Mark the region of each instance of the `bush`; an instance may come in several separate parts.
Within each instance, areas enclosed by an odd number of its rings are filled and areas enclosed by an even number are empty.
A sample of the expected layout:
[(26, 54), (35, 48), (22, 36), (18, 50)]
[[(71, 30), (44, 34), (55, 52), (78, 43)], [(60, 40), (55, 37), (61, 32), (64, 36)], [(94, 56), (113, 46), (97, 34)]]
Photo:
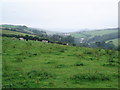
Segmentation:
[(107, 63), (103, 64), (103, 66), (119, 66), (119, 64), (115, 63)]
[(73, 65), (77, 66), (84, 66), (84, 64), (82, 63), (77, 63)]

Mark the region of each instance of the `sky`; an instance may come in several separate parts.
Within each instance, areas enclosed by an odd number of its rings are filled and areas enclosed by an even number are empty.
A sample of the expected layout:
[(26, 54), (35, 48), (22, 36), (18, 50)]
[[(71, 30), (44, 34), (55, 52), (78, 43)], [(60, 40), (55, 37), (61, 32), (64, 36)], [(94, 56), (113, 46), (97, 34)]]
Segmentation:
[(110, 28), (114, 28), (118, 27), (118, 1), (120, 0), (0, 0), (0, 2), (2, 2), (0, 6), (1, 7), (0, 12), (0, 23), (3, 24), (4, 24), (25, 25), (30, 27), (41, 28), (48, 30), (55, 31), (67, 32), (71, 32), (84, 29), (97, 29)]

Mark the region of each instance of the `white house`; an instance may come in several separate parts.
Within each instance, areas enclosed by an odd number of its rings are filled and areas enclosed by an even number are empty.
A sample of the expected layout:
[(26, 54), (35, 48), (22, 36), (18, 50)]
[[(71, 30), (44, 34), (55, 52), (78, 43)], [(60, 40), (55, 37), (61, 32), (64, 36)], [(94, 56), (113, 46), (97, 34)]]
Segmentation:
[(24, 38), (19, 38), (19, 40), (24, 40)]
[(66, 45), (69, 45), (67, 42)]
[(46, 40), (42, 40), (42, 42), (48, 43), (48, 41)]
[(84, 38), (80, 38), (80, 43), (83, 43)]

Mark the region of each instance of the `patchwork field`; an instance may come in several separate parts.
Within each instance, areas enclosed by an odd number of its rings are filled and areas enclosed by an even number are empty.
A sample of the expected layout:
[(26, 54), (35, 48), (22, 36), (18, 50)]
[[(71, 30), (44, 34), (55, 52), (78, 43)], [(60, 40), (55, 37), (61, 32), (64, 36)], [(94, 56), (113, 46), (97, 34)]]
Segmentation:
[(118, 60), (118, 51), (107, 50), (101, 49), (96, 49), (80, 47), (75, 47), (71, 46), (46, 43), (35, 41), (25, 41), (12, 38), (3, 37), (2, 42), (3, 49), (2, 56), (3, 74), (2, 72), (3, 84), (2, 88), (118, 88), (118, 67), (120, 63)]

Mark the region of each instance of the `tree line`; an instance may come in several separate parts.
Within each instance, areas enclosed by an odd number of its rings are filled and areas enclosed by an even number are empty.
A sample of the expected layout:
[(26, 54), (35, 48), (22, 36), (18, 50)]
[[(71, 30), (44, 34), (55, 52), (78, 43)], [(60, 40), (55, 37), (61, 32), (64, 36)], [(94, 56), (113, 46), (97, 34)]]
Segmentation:
[(21, 38), (25, 39), (26, 41), (31, 40), (38, 41), (47, 40), (49, 44), (50, 43), (54, 43), (63, 45), (67, 45), (69, 43), (69, 45), (71, 45), (75, 46), (75, 44), (69, 42), (64, 42), (52, 40), (51, 39), (42, 37), (34, 36), (24, 35), (26, 36), (21, 35), (7, 34), (4, 34), (0, 35), (0, 36), (5, 37), (13, 37), (18, 39)]

